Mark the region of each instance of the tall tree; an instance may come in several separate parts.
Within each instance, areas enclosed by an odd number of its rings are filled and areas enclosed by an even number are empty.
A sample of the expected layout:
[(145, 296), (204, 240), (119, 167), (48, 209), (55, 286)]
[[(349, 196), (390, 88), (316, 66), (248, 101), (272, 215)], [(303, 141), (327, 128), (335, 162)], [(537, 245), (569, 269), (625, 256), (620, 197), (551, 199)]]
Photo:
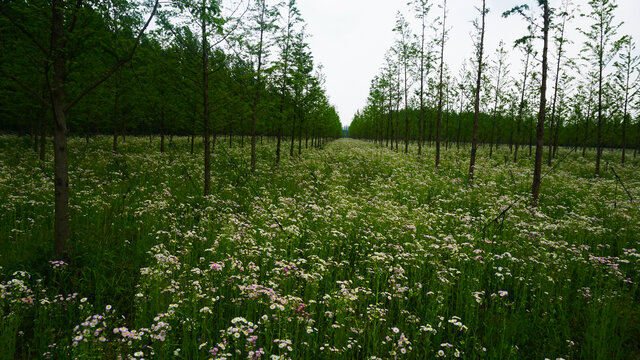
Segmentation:
[(427, 43), (426, 38), (427, 17), (431, 9), (431, 5), (428, 0), (414, 0), (410, 3), (413, 5), (415, 16), (420, 22), (420, 34), (418, 35), (415, 47), (417, 50), (419, 58), (419, 83), (420, 81), (419, 95), (420, 117), (419, 122), (418, 145), (418, 155), (422, 154), (423, 139), (424, 131), (425, 103), (424, 95), (425, 79), (428, 75), (431, 68), (432, 57), (430, 43)]
[(553, 139), (554, 131), (554, 126), (557, 126), (556, 121), (556, 115), (557, 103), (559, 92), (559, 83), (561, 76), (561, 72), (565, 47), (565, 43), (568, 41), (565, 35), (566, 26), (567, 22), (573, 18), (572, 14), (574, 9), (571, 8), (572, 4), (572, 0), (563, 0), (562, 10), (559, 15), (562, 19), (561, 23), (557, 30), (557, 35), (555, 38), (555, 42), (558, 50), (557, 57), (554, 91), (551, 115), (549, 133), (548, 152), (547, 165), (551, 166), (552, 159), (554, 151), (553, 150), (554, 143)]
[(496, 84), (493, 86), (494, 96), (494, 104), (492, 114), (490, 141), (490, 148), (489, 157), (492, 159), (494, 143), (496, 144), (496, 149), (500, 139), (500, 134), (495, 138), (496, 126), (496, 121), (499, 115), (500, 102), (503, 96), (504, 86), (509, 73), (507, 59), (507, 53), (504, 42), (500, 41), (497, 52), (497, 57), (494, 64)]
[(542, 26), (543, 36), (542, 69), (541, 74), (542, 74), (540, 96), (540, 106), (538, 115), (536, 137), (537, 142), (536, 147), (534, 173), (532, 187), (532, 206), (537, 207), (541, 183), (541, 176), (542, 160), (544, 141), (544, 125), (546, 113), (546, 98), (547, 82), (548, 62), (547, 58), (548, 52), (548, 44), (550, 21), (550, 13), (548, 0), (538, 0), (539, 5), (543, 8), (543, 28)]
[(411, 41), (412, 33), (411, 35), (410, 25), (406, 20), (402, 14), (399, 11), (396, 16), (396, 23), (393, 30), (398, 36), (394, 50), (398, 58), (398, 61), (402, 68), (402, 79), (403, 89), (402, 93), (404, 100), (405, 112), (404, 110), (405, 128), (404, 140), (405, 144), (405, 153), (408, 153), (409, 137), (409, 118), (408, 114), (409, 110), (408, 106), (409, 78), (411, 60), (414, 55), (413, 45)]
[[(308, 48), (305, 32), (301, 32), (296, 34), (292, 50), (292, 72), (293, 106), (292, 127), (290, 149), (290, 157), (294, 156), (296, 130), (297, 128), (299, 139), (301, 139), (303, 132), (302, 128), (304, 120), (304, 113), (303, 115), (305, 93), (307, 90), (313, 68), (313, 58)], [(299, 145), (299, 147), (299, 153), (301, 150)]]
[(277, 133), (276, 168), (280, 161), (280, 156), (282, 133), (282, 128), (285, 121), (285, 105), (290, 85), (290, 67), (292, 60), (292, 44), (295, 39), (294, 34), (294, 26), (302, 21), (299, 10), (297, 9), (295, 0), (289, 0), (286, 4), (286, 6), (280, 5), (280, 8), (284, 7), (284, 22), (277, 40), (278, 45), (280, 49), (280, 55), (276, 67), (280, 73), (280, 93), (279, 110), (280, 116)]
[(580, 30), (587, 38), (584, 44), (583, 52), (585, 59), (591, 63), (596, 70), (598, 87), (597, 92), (598, 96), (597, 105), (597, 149), (595, 175), (600, 176), (600, 166), (602, 151), (603, 107), (603, 96), (604, 86), (607, 81), (607, 77), (606, 68), (615, 56), (618, 50), (617, 41), (614, 39), (621, 24), (614, 24), (614, 12), (617, 7), (616, 0), (590, 0), (589, 4), (591, 8), (591, 12), (583, 16), (589, 17), (593, 22), (589, 29), (585, 31)]
[(468, 181), (469, 186), (473, 183), (478, 137), (478, 126), (480, 114), (480, 98), (482, 75), (484, 60), (483, 56), (484, 46), (485, 22), (485, 18), (488, 11), (486, 8), (486, 1), (482, 0), (482, 9), (478, 9), (481, 15), (481, 25), (479, 25), (477, 20), (473, 22), (478, 34), (478, 39), (476, 40), (477, 72), (477, 76), (475, 90), (474, 117), (473, 134)]
[(622, 111), (622, 156), (621, 163), (625, 165), (625, 159), (627, 144), (627, 127), (630, 120), (629, 105), (640, 89), (640, 55), (634, 54), (636, 48), (632, 37), (626, 35), (621, 42), (622, 50), (618, 61), (614, 64), (617, 70), (615, 80), (618, 90), (622, 95)]
[(247, 45), (250, 53), (254, 58), (254, 88), (252, 104), (251, 129), (251, 170), (254, 171), (256, 164), (256, 131), (258, 108), (263, 85), (264, 69), (269, 53), (269, 48), (268, 37), (276, 28), (275, 22), (276, 18), (277, 10), (267, 5), (266, 0), (256, 0), (252, 9), (252, 21), (254, 24), (250, 30), (254, 33), (249, 35), (249, 39), (253, 35), (257, 35), (257, 39)]
[(436, 126), (436, 143), (435, 168), (438, 169), (440, 162), (440, 151), (441, 133), (441, 129), (443, 110), (443, 90), (444, 82), (443, 84), (444, 70), (444, 50), (448, 32), (446, 27), (447, 7), (447, 0), (443, 0), (442, 6), (441, 6), (443, 13), (441, 21), (442, 28), (441, 36), (438, 43), (440, 47), (440, 56), (438, 92), (438, 104)]
[(525, 56), (522, 74), (523, 78), (520, 87), (521, 91), (520, 96), (520, 100), (516, 122), (515, 149), (513, 155), (513, 162), (517, 163), (518, 152), (520, 140), (521, 125), (527, 104), (525, 97), (529, 78), (529, 69), (531, 57), (534, 57), (534, 50), (532, 41), (535, 37), (535, 32), (537, 26), (533, 17), (529, 12), (529, 6), (525, 4), (517, 6), (503, 13), (503, 17), (507, 17), (517, 13), (527, 21), (528, 35), (525, 36), (516, 40), (515, 45), (516, 47), (520, 47)]
[(41, 55), (52, 64), (53, 73), (48, 85), (51, 96), (50, 101), (44, 99), (35, 91), (30, 88), (23, 82), (2, 70), (2, 72), (36, 97), (39, 101), (52, 109), (54, 117), (54, 213), (54, 252), (56, 257), (61, 257), (68, 253), (68, 241), (71, 235), (69, 215), (69, 187), (67, 135), (68, 130), (67, 121), (67, 112), (90, 92), (110, 78), (120, 67), (131, 60), (145, 31), (155, 14), (158, 4), (156, 0), (147, 21), (139, 31), (133, 45), (124, 57), (118, 60), (114, 66), (79, 92), (69, 101), (67, 97), (67, 78), (70, 72), (69, 66), (71, 41), (79, 28), (82, 1), (72, 5), (68, 0), (51, 0), (51, 13), (48, 19), (50, 26), (50, 48), (44, 46), (33, 33), (34, 29), (24, 28), (9, 11), (3, 6), (0, 12), (41, 51)]

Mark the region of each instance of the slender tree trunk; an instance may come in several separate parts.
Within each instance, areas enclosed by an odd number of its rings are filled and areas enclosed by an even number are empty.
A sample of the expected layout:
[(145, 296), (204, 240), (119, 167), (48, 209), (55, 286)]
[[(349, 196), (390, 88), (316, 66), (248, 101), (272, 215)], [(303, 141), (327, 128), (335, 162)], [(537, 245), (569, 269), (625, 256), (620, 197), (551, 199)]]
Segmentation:
[(552, 157), (555, 158), (558, 148), (559, 131), (563, 126), (563, 122), (562, 118), (558, 118), (556, 122), (553, 145), (553, 152)]
[(546, 113), (546, 99), (548, 63), (547, 54), (548, 56), (548, 43), (550, 20), (549, 7), (548, 0), (543, 1), (544, 15), (543, 14), (544, 21), (543, 29), (544, 37), (544, 41), (542, 59), (542, 72), (540, 102), (540, 106), (537, 124), (537, 140), (535, 160), (534, 174), (532, 186), (532, 206), (537, 208), (541, 183), (541, 177), (542, 161), (544, 141), (544, 125)]
[(51, 38), (53, 61), (53, 73), (52, 102), (55, 122), (54, 131), (54, 185), (55, 201), (54, 240), (54, 252), (57, 259), (66, 255), (70, 236), (69, 211), (69, 188), (68, 165), (67, 130), (65, 109), (66, 103), (66, 59), (64, 25), (64, 0), (52, 0), (52, 23)]
[(502, 71), (502, 63), (500, 60), (499, 63), (496, 84), (496, 92), (494, 102), (493, 114), (492, 119), (491, 125), (490, 144), (490, 152), (489, 157), (491, 160), (493, 153), (493, 148), (495, 142), (497, 150), (497, 138), (494, 142), (494, 134), (496, 130), (496, 121), (500, 92), (501, 81)]
[(399, 148), (398, 149), (399, 139), (399, 120), (400, 116), (399, 107), (399, 101), (398, 101), (396, 109), (395, 131), (395, 151), (397, 152)]
[(203, 111), (204, 133), (204, 196), (210, 195), (211, 169), (210, 128), (209, 119), (210, 121), (208, 90), (208, 45), (206, 27), (206, 21), (204, 17), (204, 10), (206, 7), (206, 0), (202, 0), (202, 9), (203, 17), (201, 21), (202, 39), (202, 53), (203, 99)]
[(229, 149), (231, 149), (232, 148), (234, 132), (233, 134), (233, 116), (230, 117), (229, 126)]
[(196, 107), (194, 103), (194, 109), (192, 122), (191, 129), (191, 133), (190, 150), (190, 154), (193, 155), (194, 151), (195, 131), (197, 114), (197, 105)]
[(122, 128), (121, 126), (122, 141), (125, 142), (126, 140), (126, 118), (125, 114), (122, 114), (121, 120)]
[(165, 152), (165, 114), (164, 109), (162, 109), (161, 114), (161, 135), (160, 152), (163, 153)]
[(296, 124), (297, 110), (298, 109), (294, 110), (294, 114), (292, 117), (292, 131), (291, 135), (290, 152), (290, 157), (293, 157), (294, 155), (295, 140)]
[[(629, 95), (629, 86), (632, 68), (631, 70), (631, 63), (628, 63), (626, 70), (625, 89), (625, 95), (623, 116), (622, 131), (622, 157), (621, 162), (623, 166), (625, 164), (626, 150), (627, 145), (626, 141), (627, 136), (626, 131), (628, 119), (630, 117), (628, 113)], [(632, 54), (631, 53), (631, 45), (630, 43), (628, 58), (631, 58)]]
[(473, 183), (477, 147), (478, 137), (478, 130), (480, 110), (480, 93), (482, 76), (483, 62), (483, 51), (484, 41), (485, 25), (486, 5), (486, 1), (483, 0), (482, 5), (482, 20), (481, 35), (479, 47), (478, 64), (478, 69), (475, 92), (474, 115), (474, 121), (472, 145), (470, 160), (469, 174), (468, 181), (468, 186)]
[(530, 116), (529, 119), (529, 127), (528, 125), (529, 131), (529, 157), (533, 156), (532, 155), (533, 136), (533, 117)]
[[(301, 150), (302, 136), (302, 131), (299, 131), (298, 134), (298, 156), (302, 155), (301, 154)], [(300, 127), (302, 127), (302, 125), (304, 121), (303, 115), (301, 115)]]
[(523, 118), (525, 103), (525, 96), (526, 86), (528, 75), (528, 70), (529, 60), (531, 53), (527, 51), (525, 63), (524, 73), (519, 110), (516, 127), (516, 132), (514, 148), (515, 147), (513, 162), (517, 163), (518, 152), (520, 137), (521, 123)]
[(598, 81), (598, 110), (597, 133), (597, 149), (596, 162), (595, 175), (598, 176), (600, 175), (600, 164), (602, 153), (602, 140), (603, 112), (602, 100), (603, 94), (604, 58), (603, 59), (604, 45), (604, 36), (601, 32), (600, 39), (599, 64)]
[(420, 88), (419, 92), (420, 106), (420, 119), (418, 141), (418, 155), (422, 155), (423, 138), (424, 126), (424, 115), (425, 111), (424, 106), (424, 77), (425, 47), (425, 39), (426, 19), (423, 13), (421, 20), (421, 38), (420, 59)]
[(591, 105), (589, 105), (588, 110), (587, 116), (585, 119), (584, 135), (582, 153), (582, 154), (583, 159), (586, 155), (587, 142), (588, 138), (589, 127), (591, 112)]
[(279, 167), (280, 159), (281, 146), (282, 130), (282, 125), (278, 126), (277, 136), (277, 140), (276, 159), (276, 168)]
[(566, 14), (563, 18), (563, 21), (560, 32), (560, 37), (558, 51), (558, 59), (556, 69), (554, 91), (552, 110), (550, 125), (550, 130), (548, 150), (548, 154), (547, 165), (550, 166), (552, 161), (553, 153), (552, 149), (553, 143), (554, 128), (556, 116), (556, 111), (558, 91), (559, 82), (562, 59), (564, 40), (564, 34), (566, 22)]
[(441, 42), (440, 63), (440, 69), (438, 91), (438, 109), (437, 113), (436, 134), (436, 152), (435, 167), (437, 171), (440, 163), (440, 151), (441, 133), (441, 129), (443, 106), (443, 87), (444, 65), (444, 52), (446, 32), (446, 5), (447, 1), (445, 0), (443, 2), (443, 21)]
[(405, 154), (408, 154), (409, 138), (409, 128), (408, 105), (408, 64), (404, 63), (404, 93), (405, 107), (404, 112), (405, 112), (404, 116), (405, 120)]
[(117, 134), (118, 126), (118, 119), (119, 111), (118, 107), (119, 99), (119, 71), (116, 71), (114, 75), (115, 86), (114, 99), (114, 103), (113, 126), (113, 154), (118, 154), (118, 146), (117, 142), (118, 132)]
[(262, 2), (262, 6), (260, 18), (260, 36), (258, 54), (258, 58), (256, 78), (256, 86), (253, 99), (252, 110), (251, 139), (251, 170), (254, 171), (256, 164), (256, 133), (257, 111), (260, 95), (262, 76), (261, 72), (262, 68), (263, 44), (265, 27), (264, 29), (264, 18), (266, 9), (266, 5)]

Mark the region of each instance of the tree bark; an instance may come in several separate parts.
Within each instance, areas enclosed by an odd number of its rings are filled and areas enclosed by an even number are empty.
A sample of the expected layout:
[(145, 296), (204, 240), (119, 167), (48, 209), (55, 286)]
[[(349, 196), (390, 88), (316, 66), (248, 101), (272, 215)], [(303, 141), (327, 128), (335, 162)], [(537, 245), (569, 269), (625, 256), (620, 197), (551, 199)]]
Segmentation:
[(529, 59), (531, 54), (529, 50), (527, 50), (526, 58), (525, 63), (524, 73), (519, 110), (516, 127), (516, 131), (515, 142), (514, 146), (515, 148), (513, 160), (514, 163), (517, 163), (518, 152), (520, 137), (521, 124), (524, 112), (525, 102), (525, 98), (526, 84), (528, 76), (528, 71)]
[(440, 163), (440, 151), (441, 135), (441, 131), (443, 100), (443, 86), (444, 64), (444, 52), (446, 32), (446, 0), (443, 0), (443, 15), (442, 34), (441, 41), (440, 64), (440, 69), (438, 91), (438, 105), (436, 127), (436, 144), (435, 167), (437, 171)]
[(202, 87), (203, 95), (203, 109), (204, 131), (204, 196), (208, 196), (210, 194), (211, 170), (210, 128), (209, 120), (210, 116), (209, 111), (208, 86), (208, 47), (206, 27), (206, 21), (204, 16), (206, 5), (206, 0), (202, 0), (202, 17), (201, 21), (202, 39), (202, 63), (203, 89)]
[(480, 110), (479, 108), (480, 104), (480, 92), (482, 76), (483, 53), (485, 26), (486, 0), (482, 0), (482, 20), (481, 37), (479, 46), (478, 65), (478, 69), (475, 92), (474, 115), (474, 121), (472, 145), (470, 160), (469, 174), (468, 181), (468, 186), (473, 183), (477, 147), (478, 137), (478, 130)]
[(119, 107), (118, 109), (119, 101), (119, 71), (116, 71), (114, 75), (115, 88), (114, 97), (114, 103), (113, 126), (113, 153), (114, 155), (118, 153), (118, 144), (117, 140), (118, 134), (117, 132), (118, 128), (118, 123)]
[(542, 5), (544, 10), (543, 12), (544, 24), (543, 26), (544, 40), (542, 60), (542, 79), (540, 99), (540, 105), (537, 126), (537, 141), (535, 159), (534, 176), (532, 186), (532, 206), (537, 208), (541, 183), (541, 174), (544, 139), (544, 125), (546, 113), (546, 97), (547, 83), (548, 61), (547, 57), (548, 53), (548, 43), (550, 20), (548, 0), (545, 0)]
[(65, 112), (66, 102), (66, 61), (64, 23), (64, 0), (52, 0), (52, 26), (51, 37), (53, 60), (53, 71), (52, 102), (55, 122), (54, 131), (54, 183), (55, 201), (54, 240), (54, 252), (57, 259), (65, 256), (68, 250), (68, 241), (70, 237), (69, 204), (68, 152), (67, 143), (67, 129)]

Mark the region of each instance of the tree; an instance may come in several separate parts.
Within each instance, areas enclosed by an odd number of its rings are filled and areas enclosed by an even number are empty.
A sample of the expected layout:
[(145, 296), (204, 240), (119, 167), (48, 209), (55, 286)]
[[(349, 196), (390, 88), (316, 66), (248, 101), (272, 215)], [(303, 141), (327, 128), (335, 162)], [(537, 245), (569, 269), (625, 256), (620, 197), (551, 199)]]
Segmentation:
[[(305, 41), (306, 36), (304, 31), (296, 34), (292, 50), (293, 61), (292, 68), (292, 79), (291, 77), (293, 92), (293, 109), (290, 151), (290, 157), (294, 157), (294, 150), (296, 130), (296, 123), (298, 130), (300, 140), (302, 136), (302, 127), (304, 120), (302, 112), (304, 98), (313, 69), (313, 57), (308, 49), (308, 45)], [(295, 121), (299, 118), (298, 122)]]
[[(294, 34), (294, 26), (302, 21), (299, 10), (297, 9), (295, 0), (289, 0), (285, 9), (286, 13), (284, 22), (284, 26), (280, 27), (281, 31), (277, 40), (278, 45), (280, 48), (280, 58), (276, 65), (276, 69), (280, 71), (280, 98), (279, 105), (280, 121), (278, 125), (277, 138), (276, 163), (276, 168), (279, 164), (282, 133), (282, 127), (285, 120), (285, 105), (290, 85), (290, 67), (292, 60), (292, 50), (291, 52), (292, 43), (295, 39)], [(294, 134), (291, 135), (293, 139)]]
[(420, 33), (414, 46), (417, 49), (419, 57), (419, 79), (420, 85), (419, 94), (420, 114), (418, 140), (418, 155), (422, 154), (423, 139), (424, 131), (425, 103), (424, 95), (425, 79), (428, 75), (430, 71), (432, 58), (430, 43), (426, 44), (426, 32), (427, 17), (431, 8), (431, 4), (429, 4), (429, 0), (414, 0), (410, 3), (414, 6), (415, 17), (420, 21)]
[(550, 124), (548, 148), (548, 152), (547, 165), (551, 167), (551, 163), (554, 151), (552, 149), (554, 145), (553, 137), (554, 133), (554, 127), (556, 124), (556, 113), (559, 90), (559, 83), (561, 76), (562, 63), (564, 54), (564, 44), (568, 41), (565, 36), (566, 23), (574, 17), (572, 16), (573, 9), (569, 8), (572, 4), (571, 0), (563, 0), (563, 9), (559, 16), (563, 19), (558, 30), (558, 34), (555, 38), (555, 42), (558, 48), (554, 90), (553, 100)]
[(516, 40), (515, 46), (520, 48), (523, 52), (525, 56), (524, 63), (524, 67), (522, 73), (523, 79), (520, 85), (521, 90), (516, 123), (515, 150), (512, 162), (517, 163), (518, 150), (519, 146), (521, 125), (527, 103), (525, 99), (529, 76), (529, 71), (530, 59), (534, 54), (534, 50), (532, 42), (535, 36), (536, 25), (532, 15), (528, 13), (529, 8), (527, 4), (517, 6), (503, 13), (503, 17), (507, 17), (513, 14), (519, 14), (527, 21), (529, 34)]
[(614, 63), (617, 70), (615, 78), (616, 86), (622, 95), (623, 106), (622, 123), (622, 156), (621, 163), (625, 165), (625, 159), (627, 143), (627, 127), (630, 120), (629, 105), (640, 89), (640, 55), (634, 55), (635, 49), (635, 44), (631, 36), (627, 36), (622, 39), (621, 44), (622, 50), (620, 54), (619, 61)]
[(405, 144), (405, 153), (408, 153), (409, 135), (408, 99), (409, 85), (410, 62), (414, 54), (413, 44), (411, 42), (411, 38), (412, 36), (409, 23), (407, 22), (402, 14), (399, 11), (396, 16), (396, 24), (393, 30), (398, 36), (394, 50), (398, 58), (399, 65), (401, 64), (403, 73), (402, 78), (404, 103), (405, 109), (404, 113), (405, 123), (405, 132), (404, 136)]
[(41, 55), (51, 63), (53, 74), (47, 86), (51, 95), (51, 101), (46, 100), (19, 79), (8, 74), (2, 70), (1, 72), (19, 84), (36, 97), (39, 101), (52, 109), (54, 116), (54, 203), (54, 255), (59, 258), (65, 255), (68, 250), (68, 240), (71, 234), (69, 220), (69, 188), (67, 134), (68, 130), (66, 117), (69, 110), (90, 92), (110, 78), (120, 67), (131, 60), (145, 31), (150, 23), (158, 7), (158, 1), (156, 0), (147, 21), (139, 31), (133, 45), (125, 57), (118, 59), (113, 67), (82, 90), (73, 98), (69, 101), (67, 97), (67, 78), (69, 74), (68, 66), (72, 35), (77, 29), (82, 2), (78, 2), (74, 5), (69, 4), (67, 0), (51, 0), (50, 29), (50, 46), (48, 50), (33, 34), (34, 29), (24, 28), (4, 6), (0, 8), (2, 15), (9, 19), (20, 32), (24, 33), (26, 37), (40, 49)]
[(443, 84), (444, 68), (444, 50), (448, 32), (446, 26), (447, 6), (447, 0), (443, 0), (443, 3), (441, 7), (443, 11), (443, 15), (441, 20), (442, 30), (441, 36), (438, 42), (440, 49), (440, 58), (438, 92), (438, 108), (437, 113), (436, 136), (436, 151), (435, 168), (438, 169), (440, 161), (441, 128), (443, 108), (443, 90), (444, 82)]
[(619, 44), (614, 39), (621, 24), (614, 24), (614, 11), (617, 7), (615, 0), (590, 0), (589, 4), (591, 8), (591, 13), (582, 15), (591, 19), (593, 23), (587, 31), (580, 31), (587, 37), (583, 49), (584, 59), (592, 64), (596, 70), (598, 87), (597, 92), (598, 96), (597, 105), (597, 149), (595, 175), (599, 177), (602, 151), (603, 105), (603, 94), (604, 86), (607, 80), (606, 68), (615, 56), (618, 50)]
[(253, 26), (249, 29), (249, 33), (246, 35), (248, 40), (247, 45), (249, 53), (253, 58), (254, 70), (254, 84), (252, 105), (251, 128), (251, 170), (254, 171), (256, 163), (256, 130), (258, 107), (262, 90), (264, 78), (264, 69), (269, 53), (270, 44), (268, 42), (268, 37), (276, 28), (275, 22), (277, 14), (277, 9), (271, 7), (266, 4), (266, 0), (256, 0), (252, 9), (251, 8)]
[(475, 89), (474, 117), (473, 136), (471, 153), (470, 158), (470, 162), (468, 182), (469, 186), (473, 183), (474, 171), (476, 156), (478, 137), (478, 126), (480, 114), (480, 98), (482, 75), (483, 65), (484, 61), (483, 57), (484, 45), (485, 23), (485, 19), (487, 12), (486, 5), (486, 1), (482, 0), (482, 10), (478, 9), (481, 15), (481, 26), (474, 20), (474, 25), (478, 33), (478, 38), (476, 43), (477, 69), (477, 77)]
[(505, 45), (503, 41), (500, 41), (497, 52), (497, 58), (494, 65), (496, 82), (493, 87), (494, 93), (494, 104), (492, 114), (492, 118), (490, 140), (490, 148), (489, 157), (492, 159), (494, 143), (496, 143), (496, 148), (499, 141), (501, 140), (499, 135), (494, 141), (494, 136), (496, 129), (496, 119), (499, 115), (500, 100), (502, 100), (505, 83), (504, 79), (507, 79), (509, 71), (507, 60), (507, 52), (504, 47)]
[(541, 175), (544, 134), (544, 125), (546, 113), (546, 98), (547, 82), (548, 62), (547, 58), (548, 50), (548, 44), (550, 21), (550, 13), (548, 0), (538, 0), (539, 5), (543, 8), (543, 41), (542, 64), (542, 74), (540, 96), (540, 105), (537, 124), (536, 139), (537, 139), (533, 180), (532, 187), (532, 206), (537, 207), (541, 182)]

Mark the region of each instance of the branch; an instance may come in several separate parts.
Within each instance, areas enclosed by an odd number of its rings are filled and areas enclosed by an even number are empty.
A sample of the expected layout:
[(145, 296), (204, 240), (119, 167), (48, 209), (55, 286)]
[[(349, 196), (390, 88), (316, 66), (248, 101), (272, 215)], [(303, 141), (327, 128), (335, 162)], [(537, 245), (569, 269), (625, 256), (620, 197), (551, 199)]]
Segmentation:
[(116, 65), (101, 78), (82, 92), (73, 100), (65, 107), (64, 111), (68, 111), (72, 107), (84, 97), (102, 83), (111, 77), (121, 66), (130, 61), (133, 57), (138, 46), (145, 31), (149, 25), (155, 14), (159, 5), (159, 0), (155, 0), (154, 6), (150, 16), (144, 26), (140, 31), (137, 37), (134, 45), (131, 51), (127, 57), (117, 62)]
[(47, 102), (43, 97), (30, 87), (18, 78), (11, 75), (7, 73), (2, 69), (0, 67), (0, 73), (6, 77), (14, 81), (15, 82), (26, 91), (32, 95), (43, 105), (49, 107), (51, 107), (50, 103)]
[(74, 31), (77, 21), (77, 15), (78, 11), (82, 4), (82, 0), (77, 0), (76, 5), (73, 12), (72, 21), (70, 28), (68, 32), (71, 33)]
[(0, 13), (3, 15), (15, 26), (30, 40), (48, 57), (49, 55), (49, 51), (48, 51), (38, 42), (34, 36), (30, 33), (19, 23), (8, 14), (4, 8), (5, 7), (0, 7)]

